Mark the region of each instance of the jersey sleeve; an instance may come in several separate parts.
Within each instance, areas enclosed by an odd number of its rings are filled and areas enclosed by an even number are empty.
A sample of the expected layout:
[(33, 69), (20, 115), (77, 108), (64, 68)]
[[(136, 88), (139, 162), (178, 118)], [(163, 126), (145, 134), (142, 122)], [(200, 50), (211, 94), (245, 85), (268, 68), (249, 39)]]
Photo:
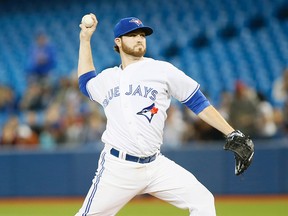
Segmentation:
[(88, 81), (97, 76), (97, 75), (95, 71), (91, 71), (81, 75), (78, 80), (79, 88), (80, 90), (85, 96), (90, 97), (88, 92), (86, 88), (86, 86), (88, 82)]
[(197, 91), (200, 87), (199, 83), (198, 83), (193, 79), (185, 74), (185, 73), (169, 63), (168, 62), (165, 68), (168, 69), (165, 71), (166, 73), (167, 80), (169, 92), (169, 94), (182, 103), (184, 103), (190, 100), (191, 98)]
[[(99, 86), (99, 78), (98, 74), (94, 71), (90, 71), (80, 76), (78, 80), (79, 88), (82, 93), (86, 96), (90, 98), (90, 100), (92, 100), (98, 102), (100, 97), (99, 91), (101, 88), (101, 86)], [(94, 88), (94, 86), (97, 86), (97, 88)]]
[(105, 88), (105, 81), (103, 79), (103, 74), (101, 73), (95, 77), (91, 79), (87, 82), (86, 87), (90, 99), (99, 103), (102, 104), (103, 100), (104, 100), (103, 98), (104, 92), (103, 92)]

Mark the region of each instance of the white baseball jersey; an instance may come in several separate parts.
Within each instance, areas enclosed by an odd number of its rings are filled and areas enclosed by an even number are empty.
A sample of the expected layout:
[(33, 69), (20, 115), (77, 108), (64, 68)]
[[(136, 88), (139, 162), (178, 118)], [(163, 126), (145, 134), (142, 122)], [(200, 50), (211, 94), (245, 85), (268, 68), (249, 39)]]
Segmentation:
[(183, 103), (190, 99), (199, 88), (199, 84), (194, 80), (168, 62), (159, 61), (149, 58), (143, 60), (129, 65), (123, 70), (119, 67), (109, 68), (103, 71), (95, 77), (88, 81), (86, 88), (91, 100), (97, 101), (103, 106), (107, 119), (107, 126), (101, 140), (115, 148), (135, 156), (143, 157), (152, 155), (159, 150), (163, 140), (163, 133), (164, 123), (167, 116), (166, 111), (170, 104), (171, 96)]

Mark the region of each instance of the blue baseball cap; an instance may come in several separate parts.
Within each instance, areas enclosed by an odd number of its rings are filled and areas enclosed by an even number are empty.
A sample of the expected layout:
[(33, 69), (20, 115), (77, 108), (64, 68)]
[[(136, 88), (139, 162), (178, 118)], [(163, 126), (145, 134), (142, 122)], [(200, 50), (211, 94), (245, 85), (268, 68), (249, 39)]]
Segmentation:
[(115, 25), (114, 30), (114, 37), (117, 38), (122, 36), (135, 30), (142, 29), (146, 36), (153, 34), (153, 29), (147, 26), (144, 26), (143, 22), (142, 24), (142, 21), (135, 17), (128, 17), (122, 19)]

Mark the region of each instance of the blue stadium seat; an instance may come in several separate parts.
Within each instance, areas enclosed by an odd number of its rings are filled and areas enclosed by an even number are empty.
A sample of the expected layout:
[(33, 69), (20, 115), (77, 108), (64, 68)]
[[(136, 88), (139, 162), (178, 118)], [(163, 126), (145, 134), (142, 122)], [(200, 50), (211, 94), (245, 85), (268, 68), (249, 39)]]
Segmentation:
[[(247, 0), (201, 0), (197, 1), (181, 0), (165, 1), (165, 5), (161, 0), (147, 0), (143, 5), (136, 1), (125, 0), (121, 1), (114, 0), (84, 1), (70, 0), (68, 5), (66, 0), (39, 1), (35, 0), (27, 1), (16, 0), (1, 2), (0, 15), (0, 25), (5, 35), (1, 34), (0, 39), (1, 50), (0, 57), (0, 74), (14, 74), (5, 77), (1, 76), (0, 83), (6, 83), (20, 89), (17, 92), (22, 92), (25, 86), (20, 78), (24, 76), (24, 69), (29, 46), (33, 40), (34, 32), (38, 29), (44, 28), (58, 48), (58, 64), (56, 74), (60, 76), (71, 73), (77, 66), (79, 23), (83, 14), (91, 12), (98, 14), (99, 24), (93, 43), (98, 43), (93, 47), (95, 63), (99, 70), (119, 63), (119, 58), (113, 50), (113, 26), (122, 16), (138, 16), (147, 24), (154, 28), (154, 35), (147, 40), (149, 56), (159, 59), (163, 59), (163, 50), (173, 43), (179, 46), (180, 54), (171, 60), (188, 74), (192, 76), (201, 83), (203, 87), (209, 87), (212, 94), (217, 95), (220, 88), (232, 89), (231, 81), (240, 78), (255, 86), (259, 90), (269, 91), (274, 80), (280, 76), (282, 68), (288, 65), (288, 44), (287, 40), (288, 30), (288, 21), (280, 22), (275, 17), (275, 11), (283, 4), (285, 0), (266, 0), (264, 5), (262, 0), (251, 1)], [(221, 27), (231, 22), (239, 31), (238, 36), (228, 41), (224, 41), (219, 38), (217, 33)], [(193, 50), (188, 43), (200, 32), (205, 32), (209, 40), (209, 45), (201, 50)], [(246, 27), (247, 20), (259, 13), (267, 22), (264, 28), (253, 32)], [(210, 87), (210, 82), (214, 83)]]

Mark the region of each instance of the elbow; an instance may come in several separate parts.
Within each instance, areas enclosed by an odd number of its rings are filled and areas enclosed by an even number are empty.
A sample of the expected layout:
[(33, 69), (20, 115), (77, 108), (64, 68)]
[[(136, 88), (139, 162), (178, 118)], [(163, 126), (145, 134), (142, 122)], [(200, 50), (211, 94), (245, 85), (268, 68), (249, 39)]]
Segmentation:
[(184, 103), (189, 109), (191, 109), (197, 116), (200, 113), (209, 106), (211, 105), (207, 98), (204, 95), (199, 89), (188, 101)]

